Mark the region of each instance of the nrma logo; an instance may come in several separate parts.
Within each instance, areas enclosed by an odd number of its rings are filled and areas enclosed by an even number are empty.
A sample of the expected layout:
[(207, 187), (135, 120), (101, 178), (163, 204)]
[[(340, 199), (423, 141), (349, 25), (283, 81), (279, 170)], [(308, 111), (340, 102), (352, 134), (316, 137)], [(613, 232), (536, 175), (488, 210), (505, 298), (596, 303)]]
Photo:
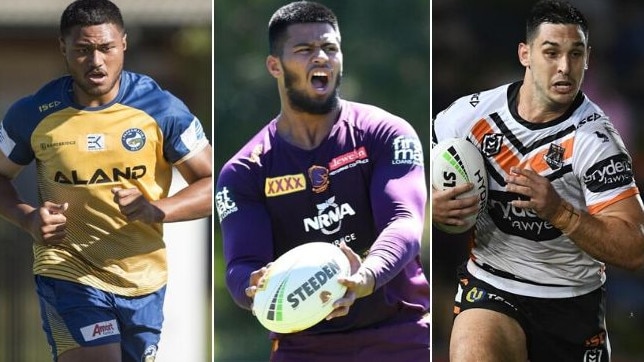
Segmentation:
[(286, 285), (289, 278), (285, 278), (282, 282), (273, 296), (269, 305), (269, 307), (266, 313), (266, 318), (267, 320), (279, 322), (283, 320), (283, 304)]
[(335, 203), (335, 197), (332, 197), (322, 203), (316, 205), (318, 211), (318, 215), (311, 218), (307, 218), (303, 220), (306, 233), (312, 230), (321, 231), (323, 234), (328, 235), (334, 234), (340, 230), (343, 218), (349, 215), (351, 216), (356, 214), (352, 207), (347, 203), (339, 205)]

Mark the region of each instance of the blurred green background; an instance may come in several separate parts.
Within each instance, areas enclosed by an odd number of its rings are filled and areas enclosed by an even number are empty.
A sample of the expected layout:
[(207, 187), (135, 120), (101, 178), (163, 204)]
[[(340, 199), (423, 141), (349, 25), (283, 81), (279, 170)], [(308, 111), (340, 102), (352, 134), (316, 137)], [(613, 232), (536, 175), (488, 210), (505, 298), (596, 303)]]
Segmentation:
[[(344, 58), (344, 76), (340, 94), (345, 99), (377, 105), (408, 120), (416, 129), (424, 143), (426, 165), (428, 165), (429, 147), (430, 93), (429, 0), (391, 1), (361, 1), (322, 0), (339, 18)], [(215, 169), (217, 170), (253, 135), (279, 112), (279, 101), (275, 80), (266, 72), (265, 61), (268, 52), (267, 24), (274, 11), (288, 2), (269, 0), (232, 1), (216, 0), (214, 6), (214, 113)], [(225, 287), (221, 240), (218, 222), (215, 217), (214, 234), (214, 361), (221, 362), (243, 361), (267, 361), (270, 349), (267, 332), (254, 318), (251, 313), (236, 306)], [(424, 266), (429, 277), (429, 228), (423, 242)]]

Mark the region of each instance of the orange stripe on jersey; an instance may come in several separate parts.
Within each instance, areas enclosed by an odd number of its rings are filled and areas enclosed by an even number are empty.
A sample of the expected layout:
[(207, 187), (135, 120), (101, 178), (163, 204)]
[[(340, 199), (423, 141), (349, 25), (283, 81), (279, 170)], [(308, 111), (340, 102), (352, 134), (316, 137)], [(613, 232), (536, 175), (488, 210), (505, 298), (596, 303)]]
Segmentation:
[[(502, 145), (499, 153), (494, 156), (494, 160), (502, 170), (503, 169), (506, 173), (510, 173), (510, 167), (514, 166), (519, 164), (520, 160), (514, 153), (511, 149), (504, 145)], [(487, 119), (482, 118), (474, 125), (472, 129), (472, 133), (481, 145), (486, 134), (494, 133), (494, 131)]]
[(493, 129), (485, 118), (481, 118), (480, 120), (476, 122), (471, 131), (471, 132), (477, 141), (481, 144), (486, 134), (493, 133)]
[(510, 174), (510, 169), (511, 167), (519, 165), (521, 161), (519, 157), (517, 157), (515, 153), (508, 147), (502, 144), (501, 151), (494, 157), (495, 161), (499, 166), (506, 174)]
[[(550, 149), (544, 147), (541, 151), (537, 153), (531, 158), (524, 161), (524, 165), (529, 165), (530, 169), (540, 174), (550, 169), (550, 167), (545, 161), (545, 157)], [(564, 153), (562, 159), (563, 163), (564, 162), (572, 157), (574, 138), (569, 138), (561, 143), (560, 146), (564, 149)]]
[(632, 196), (639, 194), (638, 188), (634, 187), (621, 193), (615, 197), (607, 201), (592, 205), (588, 207), (588, 212), (592, 215), (596, 214), (605, 208), (617, 202)]

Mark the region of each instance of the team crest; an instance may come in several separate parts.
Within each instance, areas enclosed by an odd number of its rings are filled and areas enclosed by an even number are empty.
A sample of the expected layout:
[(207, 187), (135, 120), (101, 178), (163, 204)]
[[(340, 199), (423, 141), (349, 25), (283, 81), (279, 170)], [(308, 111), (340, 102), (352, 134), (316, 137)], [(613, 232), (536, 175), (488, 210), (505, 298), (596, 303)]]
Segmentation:
[(311, 182), (312, 188), (313, 193), (321, 193), (327, 190), (329, 186), (330, 182), (329, 177), (329, 170), (325, 167), (314, 165), (309, 168), (308, 173), (309, 178)]
[(482, 143), (482, 151), (487, 157), (491, 157), (500, 153), (503, 140), (503, 134), (495, 133), (489, 133), (484, 136)]
[(122, 144), (124, 148), (130, 151), (137, 151), (143, 148), (146, 142), (146, 138), (145, 134), (141, 129), (135, 128), (130, 128), (124, 132), (121, 138)]
[(544, 154), (544, 159), (551, 169), (555, 170), (560, 169), (563, 165), (563, 158), (565, 150), (564, 148), (558, 145), (554, 144), (550, 144), (549, 150), (545, 156)]
[(602, 349), (593, 349), (591, 350), (586, 350), (584, 356), (583, 362), (601, 362), (602, 353)]
[(147, 362), (154, 362), (158, 351), (158, 347), (155, 345), (149, 345), (144, 352), (142, 361)]

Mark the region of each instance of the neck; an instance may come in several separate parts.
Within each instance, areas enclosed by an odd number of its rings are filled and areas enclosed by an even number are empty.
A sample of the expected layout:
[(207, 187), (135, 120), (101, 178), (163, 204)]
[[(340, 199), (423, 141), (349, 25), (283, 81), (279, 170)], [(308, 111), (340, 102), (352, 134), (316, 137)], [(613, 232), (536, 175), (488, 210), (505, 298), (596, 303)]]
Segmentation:
[(282, 107), (282, 111), (278, 117), (277, 126), (278, 134), (289, 143), (302, 149), (309, 150), (317, 148), (328, 136), (333, 126), (339, 115), (340, 111), (339, 107), (328, 113), (320, 115), (296, 111), (289, 107)]
[(566, 112), (567, 107), (556, 106), (553, 104), (549, 105), (545, 99), (540, 99), (538, 94), (537, 94), (524, 82), (519, 89), (517, 103), (517, 110), (520, 116), (525, 120), (532, 123), (545, 123), (553, 120), (559, 117)]

